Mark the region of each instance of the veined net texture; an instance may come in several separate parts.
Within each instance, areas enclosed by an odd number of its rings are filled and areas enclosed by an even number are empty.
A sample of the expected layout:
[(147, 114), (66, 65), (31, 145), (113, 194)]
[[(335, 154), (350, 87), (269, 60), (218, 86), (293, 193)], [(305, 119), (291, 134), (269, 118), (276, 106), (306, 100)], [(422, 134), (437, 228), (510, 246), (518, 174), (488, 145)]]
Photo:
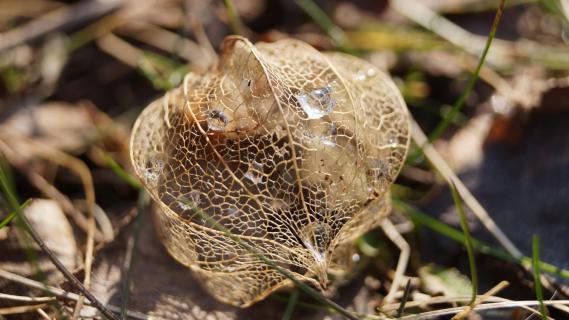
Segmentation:
[[(254, 45), (244, 38), (234, 36), (226, 38), (218, 66), (206, 73), (189, 73), (181, 86), (148, 106), (138, 118), (132, 133), (131, 156), (136, 173), (158, 206), (158, 223), (162, 241), (169, 252), (176, 260), (189, 267), (212, 295), (223, 302), (245, 307), (263, 298), (289, 281), (285, 276), (262, 261), (245, 244), (302, 280), (325, 287), (329, 273), (347, 271), (353, 240), (370, 229), (376, 227), (390, 210), (388, 190), (402, 166), (409, 145), (409, 115), (403, 99), (388, 75), (361, 59), (340, 53), (322, 53), (301, 41), (289, 40)], [(214, 219), (224, 230), (217, 228)]]

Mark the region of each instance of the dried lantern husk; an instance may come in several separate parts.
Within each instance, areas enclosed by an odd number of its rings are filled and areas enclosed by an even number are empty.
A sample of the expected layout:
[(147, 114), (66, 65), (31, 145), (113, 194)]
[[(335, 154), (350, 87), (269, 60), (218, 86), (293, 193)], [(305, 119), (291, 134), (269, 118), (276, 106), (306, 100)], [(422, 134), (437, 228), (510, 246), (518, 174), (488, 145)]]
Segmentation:
[(211, 224), (212, 218), (239, 239), (301, 280), (325, 286), (328, 273), (346, 271), (352, 241), (365, 232), (377, 226), (390, 211), (389, 188), (402, 166), (409, 144), (409, 115), (401, 95), (389, 76), (364, 60), (341, 53), (321, 53), (303, 42), (291, 39), (254, 45), (243, 37), (231, 36), (224, 40), (224, 49), (217, 66), (205, 73), (188, 73), (182, 85), (146, 107), (135, 123), (131, 140), (131, 157), (136, 173), (159, 208), (157, 214), (161, 238), (168, 252), (177, 260), (190, 268), (208, 291), (220, 301), (242, 307), (248, 306), (289, 282), (286, 277), (263, 262), (245, 247)]

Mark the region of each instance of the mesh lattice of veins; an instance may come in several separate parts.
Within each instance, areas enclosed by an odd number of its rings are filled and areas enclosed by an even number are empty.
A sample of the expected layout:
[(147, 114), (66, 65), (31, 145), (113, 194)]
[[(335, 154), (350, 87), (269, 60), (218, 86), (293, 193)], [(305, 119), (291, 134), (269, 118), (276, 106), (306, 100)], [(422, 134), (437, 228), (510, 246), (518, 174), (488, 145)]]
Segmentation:
[(218, 300), (238, 306), (248, 306), (289, 282), (285, 276), (273, 269), (225, 233), (212, 225), (210, 217), (241, 240), (302, 280), (325, 286), (329, 274), (346, 270), (350, 263), (351, 242), (364, 232), (378, 225), (390, 209), (388, 190), (401, 167), (409, 144), (409, 117), (404, 101), (389, 76), (363, 60), (342, 53), (322, 53), (300, 41), (288, 40), (254, 45), (244, 38), (233, 36), (225, 39), (223, 53), (216, 68), (204, 74), (189, 73), (181, 86), (148, 106), (137, 120), (132, 134), (131, 155), (135, 171), (158, 206), (159, 228), (165, 247), (174, 258), (191, 268), (198, 279)]

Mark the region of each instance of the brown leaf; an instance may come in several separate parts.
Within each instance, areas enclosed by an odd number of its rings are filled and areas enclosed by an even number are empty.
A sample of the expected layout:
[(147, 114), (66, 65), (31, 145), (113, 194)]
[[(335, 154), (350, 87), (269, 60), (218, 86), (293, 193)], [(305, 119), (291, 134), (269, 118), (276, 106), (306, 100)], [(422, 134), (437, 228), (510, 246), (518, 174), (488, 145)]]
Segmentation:
[[(63, 264), (68, 270), (74, 270), (78, 265), (79, 252), (73, 230), (70, 224), (58, 203), (52, 200), (44, 199), (34, 199), (23, 211), (31, 226), (39, 235), (46, 245)], [(17, 251), (21, 253), (21, 249), (29, 245), (33, 248), (39, 251), (41, 249), (31, 239), (18, 228), (12, 228), (7, 242), (2, 243), (4, 250), (10, 247), (18, 247)], [(27, 259), (22, 260), (18, 259), (7, 259), (1, 263), (1, 267), (7, 270), (16, 272), (20, 274), (33, 274), (35, 269), (32, 267)], [(39, 263), (40, 268), (45, 272), (55, 271), (50, 277), (61, 279), (62, 276), (58, 273), (52, 263), (47, 258), (47, 256), (40, 256)], [(17, 244), (10, 244), (10, 240), (17, 240), (12, 242)]]
[(16, 113), (5, 122), (0, 125), (0, 132), (6, 132), (13, 136), (18, 135), (32, 139), (41, 144), (53, 147), (60, 150), (76, 150), (82, 148), (85, 144), (95, 128), (95, 126), (86, 107), (82, 105), (76, 105), (60, 102), (53, 102), (34, 107), (23, 109)]
[(58, 203), (52, 200), (44, 199), (35, 199), (30, 205), (25, 208), (23, 212), (30, 224), (51, 250), (67, 269), (72, 270), (77, 266), (78, 250), (72, 227), (66, 217)]

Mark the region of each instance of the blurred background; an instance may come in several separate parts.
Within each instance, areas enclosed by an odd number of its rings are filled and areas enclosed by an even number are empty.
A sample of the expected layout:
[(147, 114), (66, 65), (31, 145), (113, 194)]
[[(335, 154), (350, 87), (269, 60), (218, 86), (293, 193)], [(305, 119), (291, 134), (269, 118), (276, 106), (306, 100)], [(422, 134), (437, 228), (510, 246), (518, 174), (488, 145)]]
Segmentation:
[[(240, 310), (217, 303), (194, 282), (190, 273), (167, 255), (153, 231), (151, 215), (145, 213), (137, 183), (131, 179), (128, 148), (129, 134), (135, 118), (148, 103), (180, 84), (185, 73), (211, 68), (225, 35), (240, 33), (254, 42), (269, 42), (291, 37), (305, 41), (320, 50), (339, 50), (362, 57), (392, 75), (417, 122), (449, 165), (513, 244), (508, 253), (465, 204), (469, 226), (475, 238), (483, 243), (476, 253), (481, 294), (505, 279), (511, 283), (499, 295), (514, 300), (536, 300), (535, 285), (531, 274), (522, 265), (531, 263), (533, 234), (539, 236), (542, 270), (551, 275), (543, 286), (544, 299), (568, 299), (569, 247), (569, 0), (507, 0), (502, 10), (496, 0), (377, 0), (331, 1), (245, 0), (223, 1), (191, 0), (0, 0), (0, 152), (20, 202), (34, 198), (23, 212), (61, 261), (103, 301), (130, 310), (133, 317), (144, 319), (148, 314), (165, 319), (281, 319), (290, 305), (290, 293), (281, 291), (249, 309)], [(412, 146), (407, 163), (391, 193), (399, 204), (393, 218), (413, 250), (407, 274), (411, 280), (409, 301), (470, 293), (471, 284), (466, 249), (445, 227), (460, 231), (459, 217), (447, 184), (416, 146)], [(328, 294), (342, 305), (364, 314), (375, 314), (388, 289), (399, 252), (380, 231), (374, 231), (357, 241), (362, 264), (350, 283)], [(0, 269), (66, 289), (72, 288), (37, 246), (26, 247), (16, 224), (0, 227)], [(63, 310), (73, 313), (75, 302), (59, 298), (57, 307), (45, 302), (13, 300), (0, 295), (0, 318), (34, 319)], [(290, 317), (308, 319), (338, 317), (302, 293)], [(3, 275), (0, 280), (0, 292), (22, 297), (41, 296), (42, 292)], [(473, 318), (525, 319), (528, 310), (510, 308), (469, 315)], [(0, 199), (0, 219), (7, 222), (11, 211), (5, 189)], [(483, 65), (480, 61), (497, 15), (501, 19)], [(85, 212), (91, 194), (96, 196), (95, 223)], [(96, 312), (91, 306), (82, 309), (81, 317), (93, 317)], [(563, 311), (552, 309), (552, 317), (568, 317)], [(416, 306), (413, 313), (439, 308)], [(95, 257), (86, 264), (85, 256)]]

